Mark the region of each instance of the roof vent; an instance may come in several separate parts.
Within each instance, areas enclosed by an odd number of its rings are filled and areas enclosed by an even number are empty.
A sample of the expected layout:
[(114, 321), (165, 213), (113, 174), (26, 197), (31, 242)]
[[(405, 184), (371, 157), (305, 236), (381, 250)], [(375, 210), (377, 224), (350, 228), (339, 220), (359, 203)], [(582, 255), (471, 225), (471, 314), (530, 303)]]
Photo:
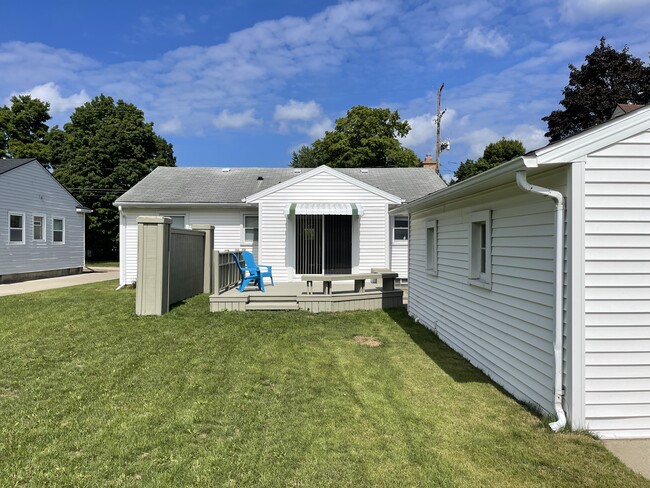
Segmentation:
[(366, 168), (362, 168), (360, 171), (360, 172), (365, 174), (369, 173), (369, 170)]
[(259, 176), (258, 175), (257, 180), (260, 181), (264, 180), (263, 176)]
[(301, 169), (294, 169), (293, 172), (295, 174), (299, 174), (301, 173)]
[(228, 173), (232, 170), (229, 168), (222, 168), (222, 173)]

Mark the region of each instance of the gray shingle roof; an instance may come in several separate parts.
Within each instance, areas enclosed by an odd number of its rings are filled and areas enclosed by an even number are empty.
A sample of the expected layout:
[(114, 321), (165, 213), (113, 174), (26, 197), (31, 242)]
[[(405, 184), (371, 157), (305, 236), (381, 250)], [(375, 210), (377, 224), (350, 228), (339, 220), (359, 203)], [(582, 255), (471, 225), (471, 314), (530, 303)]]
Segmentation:
[(22, 159), (0, 159), (0, 174), (2, 174), (21, 166), (27, 163), (36, 160), (33, 158), (26, 158)]
[[(116, 204), (137, 203), (206, 203), (215, 204), (242, 203), (242, 199), (299, 175), (293, 168), (232, 168), (226, 173), (221, 168), (207, 167), (159, 167), (115, 201)], [(360, 169), (338, 168), (336, 170), (382, 190), (402, 198), (409, 202), (447, 186), (433, 170), (426, 168), (370, 168), (363, 174)], [(312, 169), (304, 168), (302, 174)]]

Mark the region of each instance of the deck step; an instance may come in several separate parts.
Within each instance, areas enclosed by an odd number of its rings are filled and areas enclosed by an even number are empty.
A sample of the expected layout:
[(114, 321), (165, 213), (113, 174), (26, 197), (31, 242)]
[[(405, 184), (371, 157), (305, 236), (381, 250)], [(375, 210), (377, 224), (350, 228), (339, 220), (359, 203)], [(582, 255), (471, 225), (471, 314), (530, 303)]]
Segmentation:
[(270, 294), (268, 295), (249, 295), (249, 302), (259, 302), (257, 303), (266, 302), (296, 302), (296, 294), (290, 295), (274, 295)]
[(299, 306), (294, 297), (294, 301), (270, 301), (254, 302), (252, 301), (246, 304), (246, 311), (253, 310), (259, 311), (274, 310), (299, 310)]

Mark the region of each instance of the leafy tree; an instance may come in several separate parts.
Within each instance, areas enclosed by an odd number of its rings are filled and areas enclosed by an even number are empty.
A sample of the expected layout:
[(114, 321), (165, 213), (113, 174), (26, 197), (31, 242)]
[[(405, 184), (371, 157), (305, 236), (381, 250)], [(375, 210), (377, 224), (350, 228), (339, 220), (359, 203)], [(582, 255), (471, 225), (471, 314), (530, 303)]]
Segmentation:
[(548, 131), (545, 135), (553, 142), (560, 140), (609, 120), (618, 103), (647, 104), (650, 100), (650, 66), (643, 63), (640, 59), (630, 55), (626, 46), (620, 52), (605, 44), (604, 36), (592, 53), (586, 56), (586, 62), (578, 68), (570, 64), (569, 84), (563, 90), (564, 99), (559, 103), (565, 108), (553, 112), (542, 119), (548, 123)]
[(460, 164), (454, 175), (454, 183), (464, 180), (481, 173), (512, 159), (522, 155), (526, 152), (522, 142), (518, 140), (502, 138), (500, 141), (488, 144), (484, 150), (483, 155), (475, 161), (469, 158), (464, 162)]
[(49, 103), (40, 100), (27, 95), (21, 95), (11, 97), (11, 106), (0, 107), (0, 157), (7, 158), (37, 158), (45, 167), (49, 167), (49, 151), (47, 145), (47, 136), (49, 128), (46, 122), (51, 118), (49, 114)]
[(303, 146), (292, 156), (291, 167), (312, 167), (324, 164), (334, 167), (396, 167), (419, 166), (421, 161), (412, 150), (402, 146), (398, 138), (406, 136), (411, 129), (407, 121), (401, 121), (398, 112), (382, 108), (372, 108), (360, 105), (351, 108), (344, 117), (337, 119), (334, 130), (326, 132), (324, 137), (315, 141), (311, 146)]
[(55, 176), (86, 206), (93, 209), (93, 213), (87, 216), (87, 247), (95, 258), (110, 258), (116, 255), (118, 247), (118, 210), (111, 204), (119, 195), (133, 186), (158, 166), (176, 166), (172, 146), (153, 131), (153, 123), (145, 122), (144, 113), (134, 105), (120, 100), (115, 103), (113, 98), (101, 95), (76, 109), (61, 131), (56, 125), (50, 132), (49, 139)]

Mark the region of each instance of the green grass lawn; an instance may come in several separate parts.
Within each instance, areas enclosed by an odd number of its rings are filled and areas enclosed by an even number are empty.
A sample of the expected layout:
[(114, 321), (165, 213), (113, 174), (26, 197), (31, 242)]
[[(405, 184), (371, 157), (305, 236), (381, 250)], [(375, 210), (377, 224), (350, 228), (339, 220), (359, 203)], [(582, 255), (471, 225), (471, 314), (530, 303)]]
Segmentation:
[[(134, 290), (114, 291), (115, 282), (107, 282), (0, 299), (0, 486), (355, 486), (573, 486), (636, 487), (650, 484), (617, 461), (598, 441), (583, 433), (551, 433), (542, 421), (513, 400), (427, 330), (413, 323), (402, 310), (315, 315), (296, 312), (209, 313), (206, 295), (192, 298), (161, 318), (134, 316)], [(382, 343), (378, 348), (361, 345), (354, 341), (356, 335), (372, 336)]]
[(86, 267), (92, 268), (97, 267), (112, 267), (119, 268), (119, 261), (93, 261), (87, 260), (86, 263)]

